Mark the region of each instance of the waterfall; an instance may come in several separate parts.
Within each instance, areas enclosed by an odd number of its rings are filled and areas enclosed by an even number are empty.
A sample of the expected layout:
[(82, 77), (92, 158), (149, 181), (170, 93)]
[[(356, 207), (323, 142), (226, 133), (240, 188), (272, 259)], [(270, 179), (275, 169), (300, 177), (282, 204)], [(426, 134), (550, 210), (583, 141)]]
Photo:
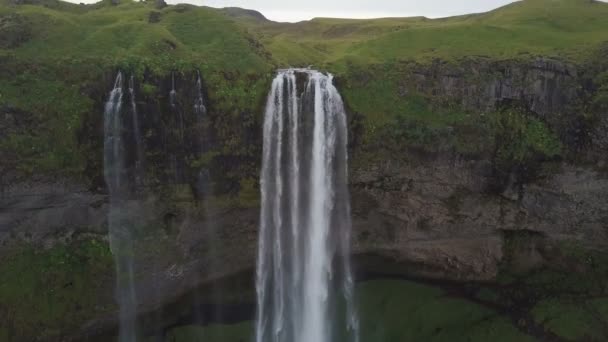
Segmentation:
[[(197, 124), (201, 130), (204, 130), (204, 122), (207, 111), (203, 95), (202, 80), (201, 76), (200, 71), (197, 71), (197, 77), (195, 85), (196, 93), (196, 97), (194, 103), (194, 112), (196, 116)], [(206, 152), (205, 141), (204, 133), (199, 136), (199, 152), (202, 154)], [(206, 170), (201, 170), (199, 174), (199, 180), (203, 178), (203, 173), (208, 171)]]
[(172, 80), (172, 85), (170, 93), (169, 92), (170, 98), (170, 106), (173, 108), (177, 107), (176, 106), (176, 99), (177, 93), (175, 87), (175, 77), (174, 72), (172, 72), (171, 77), (172, 77), (171, 82)]
[[(262, 207), (260, 217), (260, 232), (257, 271), (257, 294), (258, 308), (256, 324), (256, 342), (328, 342), (338, 340), (358, 341), (358, 323), (353, 303), (353, 284), (349, 257), (350, 231), (350, 207), (347, 186), (347, 129), (346, 116), (340, 95), (332, 83), (332, 76), (305, 69), (281, 70), (273, 81), (266, 108), (263, 132), (264, 139), (261, 184)], [(298, 77), (307, 77), (305, 89), (298, 90)]]
[(142, 173), (143, 169), (144, 153), (143, 144), (140, 127), (140, 123), (137, 109), (135, 97), (134, 82), (134, 77), (132, 74), (129, 80), (129, 90), (131, 101), (132, 118), (133, 132), (136, 148), (135, 172), (135, 176), (136, 184), (140, 185), (143, 180), (143, 175)]
[(136, 325), (135, 321), (137, 304), (134, 285), (133, 248), (133, 242), (129, 226), (127, 209), (124, 207), (127, 201), (128, 185), (128, 179), (126, 167), (125, 121), (121, 114), (121, 110), (123, 98), (123, 78), (122, 73), (118, 72), (113, 89), (110, 94), (104, 110), (104, 175), (110, 196), (110, 205), (108, 219), (110, 246), (115, 259), (116, 267), (116, 297), (120, 308), (119, 317), (120, 321), (119, 334), (119, 342), (131, 342), (136, 341)]
[[(176, 73), (172, 72), (172, 76), (171, 83), (172, 81), (172, 86), (171, 90), (169, 94), (170, 105), (172, 110), (177, 114), (178, 118), (179, 136), (179, 140), (183, 146), (185, 142), (184, 138), (184, 133), (185, 127), (183, 114), (181, 108), (179, 108), (177, 100), (177, 92), (175, 86), (175, 74)], [(177, 175), (176, 173), (176, 177), (178, 177)]]
[(196, 90), (196, 97), (194, 105), (194, 111), (196, 115), (197, 113), (197, 120), (202, 121), (207, 110), (204, 101), (204, 99), (202, 91), (202, 81), (201, 76), (199, 71), (197, 71)]
[(123, 86), (122, 73), (118, 72), (114, 86), (105, 105), (104, 116), (104, 173), (106, 182), (112, 198), (118, 197), (119, 193), (122, 188), (123, 175), (124, 169), (124, 148), (122, 140), (122, 125), (120, 113), (123, 95), (122, 86)]

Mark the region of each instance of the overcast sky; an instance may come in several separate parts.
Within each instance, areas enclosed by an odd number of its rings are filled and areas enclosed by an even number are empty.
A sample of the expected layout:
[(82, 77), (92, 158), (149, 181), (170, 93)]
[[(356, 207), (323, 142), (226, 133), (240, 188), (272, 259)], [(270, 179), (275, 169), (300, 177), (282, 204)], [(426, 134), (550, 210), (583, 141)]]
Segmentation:
[[(226, 7), (233, 6), (256, 10), (261, 12), (268, 18), (275, 21), (284, 21), (293, 22), (311, 19), (315, 17), (358, 18), (425, 16), (431, 18), (442, 17), (488, 11), (515, 1), (514, 0), (406, 0), (278, 0), (166, 0), (169, 4), (186, 3), (216, 7)], [(92, 3), (99, 0), (66, 0), (77, 3), (79, 2)]]
[(258, 10), (271, 20), (280, 21), (295, 21), (306, 20), (316, 17), (360, 18), (417, 16), (440, 17), (487, 11), (509, 3), (514, 0), (467, 0), (463, 1), (447, 0), (316, 0), (301, 0), (297, 1), (289, 0), (167, 0), (168, 3), (175, 3), (184, 2), (215, 7), (221, 7), (234, 6)]

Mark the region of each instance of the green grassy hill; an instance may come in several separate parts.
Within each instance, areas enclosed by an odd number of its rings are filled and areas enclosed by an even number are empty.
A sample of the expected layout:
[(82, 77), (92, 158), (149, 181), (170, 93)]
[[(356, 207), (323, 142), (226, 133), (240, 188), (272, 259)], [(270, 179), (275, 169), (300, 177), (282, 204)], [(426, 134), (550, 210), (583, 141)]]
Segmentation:
[[(513, 59), (524, 60), (539, 56), (569, 60), (582, 65), (592, 64), (599, 46), (608, 43), (608, 3), (585, 0), (525, 0), (485, 13), (438, 19), (420, 17), (359, 20), (320, 18), (293, 24), (271, 22), (258, 12), (236, 8), (218, 9), (188, 5), (169, 6), (159, 9), (152, 0), (141, 2), (122, 0), (116, 6), (107, 0), (91, 5), (79, 5), (56, 0), (0, 0), (0, 108), (15, 108), (33, 114), (40, 128), (14, 135), (0, 142), (0, 151), (9, 151), (9, 170), (17, 165), (27, 170), (82, 170), (84, 164), (73, 156), (88, 154), (74, 152), (88, 148), (77, 142), (76, 135), (88, 113), (95, 113), (100, 106), (83, 95), (83, 90), (102, 87), (102, 94), (112, 81), (107, 74), (118, 68), (140, 77), (144, 72), (164, 78), (173, 71), (189, 73), (198, 68), (205, 77), (208, 95), (223, 126), (218, 128), (235, 149), (245, 148), (234, 142), (231, 121), (240, 122), (242, 113), (261, 113), (272, 71), (280, 67), (309, 65), (335, 73), (341, 81), (341, 91), (351, 110), (362, 115), (362, 124), (366, 137), (374, 136), (385, 141), (382, 127), (403, 128), (405, 132), (397, 132), (402, 145), (404, 134), (410, 144), (432, 145), (436, 135), (444, 136), (441, 130), (463, 123), (477, 127), (476, 118), (458, 108), (443, 108), (427, 102), (423, 94), (400, 95), (398, 91), (408, 70), (403, 70), (401, 61), (415, 61), (424, 64), (437, 59), (452, 61), (466, 57), (485, 56), (489, 60)], [(476, 140), (465, 141), (457, 142), (465, 147), (485, 145)]]
[(268, 65), (267, 58), (246, 32), (220, 11), (208, 8), (185, 5), (171, 6), (158, 11), (152, 3), (139, 3), (126, 1), (116, 7), (104, 2), (93, 5), (74, 5), (61, 2), (49, 2), (44, 5), (26, 5), (12, 6), (5, 4), (0, 6), (1, 30), (8, 30), (10, 24), (23, 26), (26, 32), (22, 43), (8, 50), (5, 45), (4, 54), (11, 53), (22, 59), (99, 59), (114, 64), (126, 63), (130, 60), (144, 60), (152, 66), (179, 68), (180, 64), (218, 70), (235, 70), (249, 72), (258, 72), (266, 69)]
[[(3, 49), (24, 58), (57, 57), (120, 59), (134, 57), (154, 60), (163, 65), (190, 62), (205, 64), (212, 68), (258, 71), (271, 64), (332, 66), (339, 68), (344, 62), (375, 63), (403, 59), (423, 60), (434, 57), (451, 58), (474, 55), (504, 58), (525, 55), (552, 55), (572, 59), (583, 59), (589, 49), (608, 40), (608, 4), (586, 0), (524, 0), (487, 13), (439, 19), (428, 19), (423, 17), (358, 20), (320, 18), (294, 24), (270, 22), (256, 12), (231, 8), (223, 10), (187, 5), (170, 6), (158, 11), (151, 2), (123, 1), (119, 6), (113, 6), (106, 1), (91, 5), (78, 5), (57, 1), (47, 0), (31, 5), (9, 5), (9, 0), (3, 0), (0, 4), (1, 32), (8, 31), (10, 25), (26, 25), (29, 32), (29, 39), (17, 47)], [(15, 24), (15, 17), (22, 19)]]
[(284, 64), (330, 63), (335, 65), (347, 59), (363, 63), (374, 63), (400, 59), (424, 60), (435, 56), (446, 59), (475, 55), (504, 58), (523, 55), (553, 55), (575, 60), (585, 58), (588, 50), (608, 40), (608, 4), (586, 0), (524, 0), (487, 13), (439, 19), (415, 18), (389, 18), (369, 20), (353, 20), (321, 18), (294, 24), (276, 24), (260, 23), (254, 28), (275, 58)]

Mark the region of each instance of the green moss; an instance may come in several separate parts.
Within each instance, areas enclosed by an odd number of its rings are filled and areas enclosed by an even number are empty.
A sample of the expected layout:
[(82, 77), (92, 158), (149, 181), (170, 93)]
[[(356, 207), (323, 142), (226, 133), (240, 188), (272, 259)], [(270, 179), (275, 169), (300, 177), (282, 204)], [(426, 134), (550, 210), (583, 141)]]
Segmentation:
[(505, 259), (498, 277), (500, 287), (490, 289), (498, 296), (491, 301), (512, 310), (516, 310), (532, 317), (535, 323), (546, 331), (568, 340), (579, 340), (602, 341), (608, 339), (608, 333), (604, 328), (608, 322), (608, 314), (606, 284), (608, 277), (606, 263), (608, 256), (605, 252), (593, 250), (572, 242), (556, 244), (545, 250), (550, 260), (542, 267), (523, 273), (511, 270), (509, 261), (518, 250), (528, 250), (538, 243), (539, 234), (519, 233), (507, 236), (505, 246)]
[(158, 90), (157, 86), (156, 86), (152, 84), (144, 83), (141, 87), (141, 91), (144, 96), (149, 97), (153, 96), (157, 94)]
[(106, 243), (98, 240), (88, 240), (73, 243), (67, 246), (60, 245), (47, 250), (38, 250), (25, 245), (20, 251), (5, 257), (0, 265), (3, 280), (0, 284), (0, 330), (11, 338), (31, 339), (40, 338), (52, 339), (69, 331), (76, 331), (86, 320), (113, 309), (112, 285), (113, 265), (111, 254)]
[(602, 332), (602, 324), (606, 323), (599, 320), (585, 307), (585, 304), (578, 301), (570, 301), (563, 299), (550, 299), (539, 303), (532, 309), (531, 313), (536, 321), (552, 332), (561, 337), (570, 340), (594, 340), (596, 341), (605, 340), (606, 336)]
[(542, 158), (547, 159), (555, 158), (561, 154), (562, 149), (562, 145), (556, 135), (542, 122), (535, 118), (526, 115), (516, 111), (507, 111), (497, 113), (492, 118), (492, 125), (495, 132), (496, 157), (499, 163), (504, 163), (508, 165), (517, 164), (528, 164), (534, 159)]
[(508, 317), (504, 317), (492, 310), (463, 299), (449, 296), (441, 289), (405, 281), (382, 280), (362, 283), (357, 289), (358, 301), (361, 323), (361, 341), (533, 341), (533, 339), (521, 333), (511, 323)]
[(7, 138), (0, 140), (0, 156), (13, 156), (13, 161), (8, 157), (10, 163), (18, 170), (28, 173), (35, 171), (51, 173), (58, 172), (64, 174), (80, 174), (83, 170), (83, 156), (82, 149), (77, 140), (77, 133), (81, 127), (84, 114), (91, 110), (92, 101), (80, 93), (80, 88), (56, 73), (57, 69), (38, 66), (32, 70), (23, 70), (13, 77), (9, 77), (0, 79), (0, 106), (17, 109), (18, 117), (14, 120), (21, 123), (17, 129), (11, 132)]

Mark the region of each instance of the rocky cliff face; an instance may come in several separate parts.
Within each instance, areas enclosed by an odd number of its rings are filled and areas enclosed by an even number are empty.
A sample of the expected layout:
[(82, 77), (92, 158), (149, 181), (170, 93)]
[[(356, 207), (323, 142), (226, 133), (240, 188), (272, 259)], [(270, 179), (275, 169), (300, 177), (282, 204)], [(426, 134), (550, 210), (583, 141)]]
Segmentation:
[(457, 104), (466, 109), (476, 111), (489, 111), (498, 109), (503, 104), (516, 102), (543, 118), (548, 118), (562, 113), (566, 113), (580, 96), (580, 83), (579, 74), (575, 65), (551, 59), (539, 58), (524, 62), (518, 61), (498, 61), (481, 58), (472, 58), (457, 64), (436, 62), (429, 66), (415, 67), (410, 75), (403, 80), (401, 91), (403, 95), (407, 95), (407, 89), (411, 88), (419, 92), (430, 95), (440, 102)]
[(400, 81), (399, 92), (401, 96), (406, 97), (412, 94), (422, 94), (441, 106), (455, 107), (474, 112), (490, 112), (510, 108), (517, 108), (526, 112), (544, 122), (559, 135), (560, 139), (572, 149), (604, 164), (607, 145), (604, 141), (606, 126), (608, 122), (606, 115), (606, 70), (605, 57), (608, 53), (608, 48), (603, 48), (587, 65), (577, 65), (555, 59), (541, 58), (499, 61), (480, 57), (471, 57), (455, 63), (436, 61), (429, 65), (411, 64)]
[[(455, 156), (440, 156), (423, 162), (389, 161), (375, 165), (369, 169), (355, 171), (353, 178), (353, 196), (356, 252), (375, 255), (404, 264), (403, 269), (421, 276), (442, 279), (471, 280), (494, 280), (504, 256), (505, 235), (534, 232), (545, 245), (554, 245), (560, 242), (575, 241), (593, 249), (605, 248), (608, 241), (606, 226), (608, 211), (605, 201), (608, 190), (608, 181), (595, 171), (562, 163), (551, 178), (526, 185), (519, 189), (509, 188), (499, 195), (486, 192), (488, 183), (492, 182), (490, 166), (486, 161), (465, 160)], [(546, 261), (540, 250), (532, 246), (531, 255), (526, 267), (532, 268), (539, 267)]]
[[(353, 211), (353, 252), (357, 257), (359, 274), (383, 273), (455, 281), (494, 281), (507, 261), (520, 271), (552, 266), (561, 244), (574, 241), (588, 249), (602, 249), (608, 246), (608, 179), (597, 163), (562, 161), (542, 162), (542, 175), (523, 183), (514, 178), (496, 192), (492, 161), (488, 156), (466, 157), (454, 152), (431, 154), (412, 151), (403, 145), (404, 153), (387, 160), (377, 157), (361, 162), (357, 147), (352, 151), (351, 188)], [(197, 127), (188, 101), (195, 96), (185, 87), (177, 90), (183, 111), (180, 116), (168, 105), (169, 79), (148, 75), (138, 85), (138, 105), (143, 113), (147, 152), (147, 186), (135, 194), (128, 205), (140, 234), (136, 248), (137, 291), (141, 316), (146, 317), (165, 311), (160, 329), (192, 314), (193, 307), (171, 305), (185, 301), (214, 280), (238, 277), (244, 288), (251, 288), (256, 257), (258, 208), (255, 184), (260, 144), (255, 115), (245, 112), (222, 118), (220, 111), (212, 112), (208, 126), (216, 130), (207, 140), (216, 152), (197, 163), (200, 154), (195, 145), (179, 144), (180, 139), (199, 141), (201, 129)], [(565, 123), (591, 89), (575, 66), (546, 59), (537, 59), (526, 63), (495, 61), (468, 61), (458, 65), (437, 63), (426, 67), (416, 66), (404, 76), (397, 92), (403, 97), (415, 92), (426, 94), (435, 102), (481, 112), (494, 110), (508, 102), (516, 102), (558, 129), (567, 132)], [(43, 255), (57, 247), (94, 239), (105, 241), (107, 233), (108, 198), (103, 189), (101, 154), (89, 156), (87, 163), (88, 180), (67, 180), (43, 179), (7, 183), (0, 197), (0, 257), (9, 262), (16, 260), (23, 246), (35, 246)], [(65, 322), (54, 322), (53, 332), (41, 340), (77, 339), (83, 336), (100, 336), (115, 329), (115, 307), (105, 307), (114, 285), (111, 274), (98, 282), (101, 289), (84, 295), (96, 297), (75, 323), (78, 327), (67, 332)], [(203, 198), (196, 188), (196, 170), (204, 164), (216, 180), (215, 193), (223, 196)], [(84, 126), (84, 134), (101, 146), (101, 115), (91, 113)], [(6, 114), (0, 131), (15, 130), (17, 116)], [(106, 88), (88, 91), (101, 110)], [(512, 236), (532, 237), (514, 251), (510, 243)], [(178, 83), (194, 83), (194, 75), (178, 78)], [(16, 335), (29, 328), (12, 323)], [(604, 145), (594, 144), (591, 148), (600, 152)], [(81, 277), (97, 277), (84, 270)], [(0, 318), (6, 309), (0, 303)], [(240, 303), (250, 303), (252, 298), (245, 298)], [(606, 122), (606, 112), (599, 116)], [(236, 140), (223, 140), (232, 135)]]

